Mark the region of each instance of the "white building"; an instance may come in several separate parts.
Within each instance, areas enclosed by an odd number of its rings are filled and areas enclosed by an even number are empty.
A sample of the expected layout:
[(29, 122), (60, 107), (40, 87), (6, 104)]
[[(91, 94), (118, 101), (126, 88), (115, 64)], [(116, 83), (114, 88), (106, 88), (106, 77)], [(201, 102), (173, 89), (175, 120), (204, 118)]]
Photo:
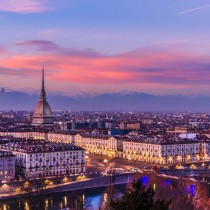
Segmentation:
[(11, 142), (6, 143), (0, 145), (0, 149), (11, 151), (16, 157), (16, 167), (18, 175), (25, 177), (31, 178), (49, 176), (76, 174), (82, 173), (86, 171), (85, 158), (85, 150), (80, 147), (76, 146), (72, 144), (61, 144), (51, 143), (41, 140), (24, 140), (18, 139)]
[(46, 139), (51, 142), (62, 143), (67, 143), (65, 144), (74, 143), (75, 141), (75, 133), (62, 131), (63, 132), (51, 132), (47, 133), (47, 137)]
[(123, 157), (131, 160), (131, 159), (140, 161), (144, 161), (153, 163), (164, 164), (184, 162), (194, 162), (203, 159), (209, 159), (210, 155), (210, 142), (206, 140), (202, 141), (201, 139), (185, 139), (178, 137), (174, 137), (167, 135), (169, 136), (159, 136), (153, 137), (143, 136), (136, 138), (129, 138), (123, 141)]
[(116, 138), (109, 135), (91, 134), (77, 134), (75, 137), (75, 144), (82, 147), (86, 149), (89, 153), (106, 155), (114, 157), (121, 157), (122, 151), (122, 144), (123, 140), (120, 138)]

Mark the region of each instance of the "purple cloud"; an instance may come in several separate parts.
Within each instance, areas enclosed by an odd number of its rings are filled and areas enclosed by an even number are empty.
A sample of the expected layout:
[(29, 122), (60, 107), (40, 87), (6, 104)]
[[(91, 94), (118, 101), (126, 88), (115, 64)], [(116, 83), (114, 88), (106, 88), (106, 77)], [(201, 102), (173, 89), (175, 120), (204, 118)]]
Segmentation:
[(23, 46), (30, 46), (35, 47), (36, 50), (43, 52), (47, 52), (56, 53), (60, 55), (70, 56), (91, 57), (96, 57), (101, 55), (101, 54), (93, 50), (88, 48), (84, 49), (78, 49), (63, 47), (51, 41), (45, 40), (26, 40), (24, 41), (20, 41), (16, 42), (16, 45)]
[(37, 50), (42, 51), (51, 51), (58, 50), (61, 48), (58, 45), (53, 42), (44, 40), (28, 40), (26, 41), (22, 41), (16, 42), (16, 45), (29, 46), (33, 46), (37, 48)]

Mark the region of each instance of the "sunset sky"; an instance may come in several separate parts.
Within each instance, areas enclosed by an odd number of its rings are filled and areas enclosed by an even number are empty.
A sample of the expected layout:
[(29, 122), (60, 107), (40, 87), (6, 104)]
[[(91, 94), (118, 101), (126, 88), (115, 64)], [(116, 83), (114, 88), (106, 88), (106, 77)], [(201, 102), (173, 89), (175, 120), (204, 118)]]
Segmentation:
[(210, 0), (176, 0), (172, 1), (166, 0), (59, 0), (1, 0), (0, 9), (0, 87), (10, 90), (33, 92), (39, 91), (42, 65), (46, 70), (46, 84), (48, 92), (59, 92), (70, 95), (85, 93), (91, 94), (100, 93), (108, 93), (124, 91), (130, 91), (145, 92), (160, 95), (172, 95), (176, 94), (191, 95), (210, 95)]

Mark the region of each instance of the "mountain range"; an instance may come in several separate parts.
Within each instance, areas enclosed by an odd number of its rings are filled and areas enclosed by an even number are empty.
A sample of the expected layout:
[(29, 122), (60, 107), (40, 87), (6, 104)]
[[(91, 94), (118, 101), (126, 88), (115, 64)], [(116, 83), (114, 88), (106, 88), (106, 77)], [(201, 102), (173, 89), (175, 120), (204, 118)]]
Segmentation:
[[(66, 96), (61, 94), (55, 93), (48, 94), (47, 99), (53, 111), (58, 110), (86, 111), (158, 111), (162, 111), (160, 112), (169, 111), (173, 112), (176, 111), (204, 112), (210, 112), (210, 96), (195, 96), (173, 95), (167, 95), (163, 96), (144, 93), (134, 92), (124, 92), (93, 95), (84, 94), (76, 96)], [(35, 94), (31, 94), (23, 92), (13, 91), (8, 92), (0, 92), (0, 110), (24, 110), (33, 111), (34, 108), (39, 98), (39, 96)]]

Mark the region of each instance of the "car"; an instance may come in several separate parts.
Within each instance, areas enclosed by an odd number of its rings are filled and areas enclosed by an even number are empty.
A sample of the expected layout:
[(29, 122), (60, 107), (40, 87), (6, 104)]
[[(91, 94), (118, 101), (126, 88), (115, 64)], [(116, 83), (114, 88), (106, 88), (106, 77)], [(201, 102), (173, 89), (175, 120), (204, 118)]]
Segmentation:
[(133, 168), (133, 167), (129, 169), (129, 171), (136, 172), (140, 171), (139, 170), (138, 168)]
[(98, 165), (101, 166), (105, 167), (104, 166), (104, 164), (99, 163)]
[(122, 172), (125, 172), (125, 169), (121, 168), (115, 168), (115, 172), (120, 172), (118, 173)]

